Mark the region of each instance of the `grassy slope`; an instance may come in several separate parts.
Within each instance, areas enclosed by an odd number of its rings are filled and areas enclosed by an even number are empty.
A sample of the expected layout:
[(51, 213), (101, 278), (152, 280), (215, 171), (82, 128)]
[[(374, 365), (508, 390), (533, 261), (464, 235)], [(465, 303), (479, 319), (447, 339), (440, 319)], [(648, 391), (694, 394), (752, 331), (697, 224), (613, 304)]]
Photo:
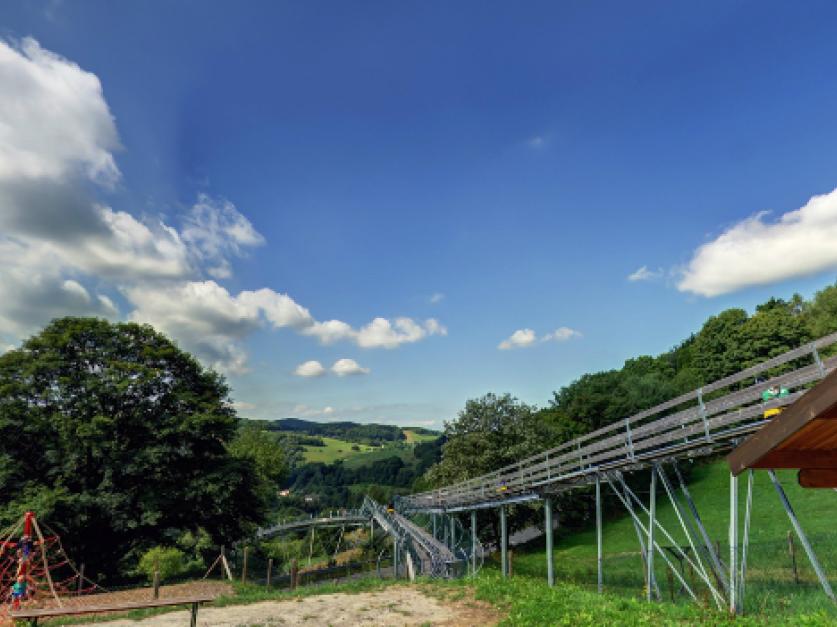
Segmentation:
[[(394, 456), (401, 457), (407, 464), (413, 460), (412, 445), (436, 439), (439, 435), (430, 435), (417, 433), (408, 429), (404, 429), (406, 441), (387, 443), (382, 447), (374, 447), (329, 437), (322, 437), (326, 447), (304, 446), (304, 462), (314, 462), (331, 463), (338, 460), (343, 460), (347, 467), (354, 468)], [(351, 446), (358, 446), (360, 451), (353, 451)]]
[(441, 436), (438, 434), (428, 434), (418, 433), (410, 429), (403, 429), (403, 433), (405, 436), (407, 443), (416, 443), (430, 441), (434, 440)]
[[(766, 472), (757, 472), (755, 476), (751, 533), (751, 547), (748, 575), (748, 610), (759, 613), (833, 611), (818, 586), (801, 546), (797, 543), (797, 561), (802, 584), (794, 584), (786, 536), (791, 526)], [(837, 525), (833, 514), (837, 511), (837, 494), (830, 490), (804, 490), (797, 485), (794, 471), (783, 471), (778, 474), (788, 496), (826, 571), (837, 577)], [(624, 516), (605, 522), (603, 533), (605, 560), (605, 584), (607, 589), (628, 596), (640, 594), (643, 586), (636, 533), (630, 518)], [(723, 461), (696, 467), (688, 484), (711, 539), (721, 541), (722, 559), (728, 558), (729, 474)], [(555, 562), (557, 577), (586, 586), (594, 585), (596, 577), (596, 549), (594, 528), (556, 538)], [(518, 573), (540, 578), (545, 577), (545, 557), (542, 549), (534, 549), (516, 556), (515, 568)], [(677, 544), (687, 544), (668, 499), (661, 487), (657, 497), (658, 516)], [(746, 480), (746, 474), (739, 481), (740, 523), (743, 527)], [(667, 575), (658, 557), (656, 574), (665, 595), (669, 594)], [(658, 533), (658, 542), (663, 546), (672, 544)], [(639, 496), (647, 501), (647, 493)]]
[[(338, 460), (362, 455), (375, 450), (375, 448), (367, 445), (354, 443), (339, 439), (327, 437), (321, 437), (327, 446), (322, 447), (314, 446), (304, 446), (304, 457), (306, 462), (314, 462), (331, 463)], [(352, 446), (360, 447), (360, 451), (352, 450)]]

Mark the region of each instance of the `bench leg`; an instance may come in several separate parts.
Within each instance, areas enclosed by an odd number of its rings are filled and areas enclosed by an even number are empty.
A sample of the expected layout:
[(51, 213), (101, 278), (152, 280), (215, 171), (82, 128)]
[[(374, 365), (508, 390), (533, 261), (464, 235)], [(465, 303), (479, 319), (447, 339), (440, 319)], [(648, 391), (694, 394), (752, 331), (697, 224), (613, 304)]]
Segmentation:
[(192, 603), (191, 610), (191, 618), (190, 627), (197, 627), (197, 621), (198, 603)]

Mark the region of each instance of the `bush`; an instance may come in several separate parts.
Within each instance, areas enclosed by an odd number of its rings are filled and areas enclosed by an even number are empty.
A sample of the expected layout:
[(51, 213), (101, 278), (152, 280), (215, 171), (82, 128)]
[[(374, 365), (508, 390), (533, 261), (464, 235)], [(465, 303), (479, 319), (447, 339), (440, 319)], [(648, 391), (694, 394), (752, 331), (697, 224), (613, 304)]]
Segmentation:
[(163, 581), (181, 575), (186, 571), (187, 567), (184, 553), (179, 549), (172, 547), (165, 547), (159, 546), (151, 549), (144, 553), (141, 558), (137, 570), (142, 574), (147, 576), (149, 580), (153, 580), (154, 570), (159, 570), (160, 581)]

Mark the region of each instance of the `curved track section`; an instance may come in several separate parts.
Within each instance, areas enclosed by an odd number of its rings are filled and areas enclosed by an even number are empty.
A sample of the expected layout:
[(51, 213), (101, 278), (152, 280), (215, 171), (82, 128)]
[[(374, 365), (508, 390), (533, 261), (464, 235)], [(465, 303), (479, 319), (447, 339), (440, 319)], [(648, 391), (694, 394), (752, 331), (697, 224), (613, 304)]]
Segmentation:
[(358, 511), (353, 511), (345, 514), (323, 517), (300, 518), (282, 522), (267, 528), (260, 528), (256, 533), (256, 539), (266, 539), (287, 532), (295, 531), (312, 527), (338, 527), (356, 525), (363, 525), (369, 523), (369, 517)]

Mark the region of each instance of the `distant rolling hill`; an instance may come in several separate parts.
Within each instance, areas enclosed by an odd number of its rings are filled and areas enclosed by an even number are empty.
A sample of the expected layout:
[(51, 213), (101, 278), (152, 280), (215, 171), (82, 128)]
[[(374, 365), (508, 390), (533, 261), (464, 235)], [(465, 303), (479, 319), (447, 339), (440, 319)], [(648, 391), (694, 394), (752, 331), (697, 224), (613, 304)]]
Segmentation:
[(272, 431), (288, 432), (344, 440), (351, 443), (378, 446), (382, 444), (403, 441), (414, 442), (431, 440), (439, 437), (440, 433), (419, 427), (412, 427), (404, 428), (394, 425), (372, 424), (363, 424), (347, 421), (322, 423), (296, 418), (285, 418), (266, 422), (266, 428)]

